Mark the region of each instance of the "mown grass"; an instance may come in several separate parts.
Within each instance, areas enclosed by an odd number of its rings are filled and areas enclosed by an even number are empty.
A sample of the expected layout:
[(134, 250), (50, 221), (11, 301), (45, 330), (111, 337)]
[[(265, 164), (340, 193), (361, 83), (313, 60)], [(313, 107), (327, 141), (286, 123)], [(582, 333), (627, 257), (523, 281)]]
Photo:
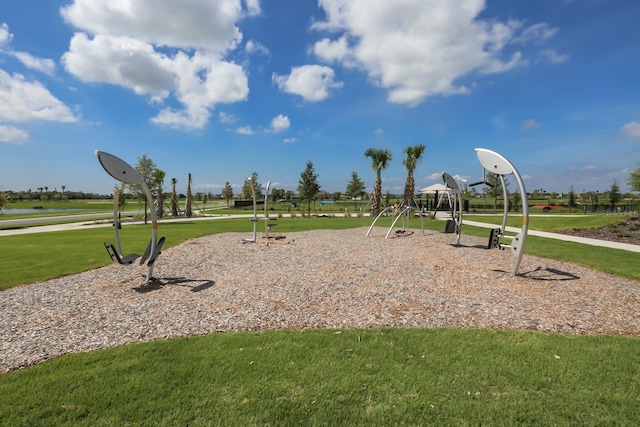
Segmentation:
[[(0, 290), (19, 284), (33, 282), (76, 273), (103, 266), (111, 262), (102, 244), (106, 241), (114, 242), (113, 229), (109, 227), (80, 230), (7, 236), (0, 237), (0, 263), (3, 273), (0, 277)], [(534, 255), (582, 264), (606, 272), (640, 280), (640, 272), (636, 267), (637, 253), (529, 236), (525, 250), (526, 254)], [(166, 236), (166, 247), (177, 245), (188, 239), (221, 232), (246, 232), (249, 238), (253, 227), (248, 219), (193, 220), (159, 223), (159, 236)], [(314, 229), (340, 229), (370, 226), (371, 218), (298, 218), (279, 218), (273, 232), (283, 233)], [(150, 238), (150, 225), (124, 225), (121, 231), (122, 250), (128, 253), (143, 253)], [(464, 225), (462, 243), (466, 234), (488, 237), (488, 229)], [(441, 221), (425, 219), (424, 224), (426, 229), (443, 230), (445, 224)], [(391, 219), (383, 218), (377, 225), (389, 226)], [(420, 227), (420, 220), (412, 220), (410, 226), (415, 229)], [(542, 224), (540, 228), (552, 231), (550, 226)], [(485, 221), (485, 217), (470, 217), (472, 219)], [(486, 220), (501, 221), (489, 215)], [(263, 229), (260, 223), (258, 229), (260, 235)], [(570, 221), (575, 218), (567, 218), (562, 221)]]
[[(550, 232), (555, 232), (559, 230), (563, 230), (593, 228), (598, 228), (611, 225), (618, 224), (625, 221), (626, 216), (613, 214), (608, 215), (600, 214), (574, 215), (554, 215), (546, 216), (542, 215), (530, 216), (529, 221), (529, 228), (536, 230)], [(471, 221), (475, 221), (500, 225), (502, 224), (503, 215), (467, 215), (465, 218)], [(516, 214), (508, 216), (507, 226), (518, 227), (522, 227), (522, 217)]]
[[(0, 290), (19, 284), (34, 282), (76, 273), (104, 266), (111, 262), (102, 242), (114, 242), (114, 233), (112, 227), (108, 227), (8, 236), (0, 236), (0, 263), (2, 270), (0, 277)], [(246, 232), (248, 238), (252, 232), (252, 225), (248, 219), (189, 220), (160, 223), (157, 234), (166, 238), (166, 247), (177, 245), (188, 239), (221, 232)], [(283, 233), (311, 229), (342, 229), (370, 225), (370, 218), (282, 218), (275, 221), (279, 224), (272, 232)], [(125, 224), (120, 231), (123, 252), (143, 254), (151, 236), (151, 226), (142, 224)], [(389, 221), (385, 219), (381, 223), (389, 225)], [(259, 223), (260, 236), (263, 228)]]
[[(640, 339), (608, 336), (568, 336), (517, 331), (394, 329), (247, 332), (229, 333), (152, 342), (59, 357), (32, 367), (0, 375), (0, 426), (69, 425), (350, 425), (636, 425), (640, 415)], [(73, 273), (110, 263), (101, 242), (113, 240), (113, 229), (109, 228), (2, 237), (0, 243), (1, 287)], [(585, 263), (615, 265), (624, 275), (634, 268), (637, 254), (529, 236), (526, 253)], [(251, 233), (252, 225), (246, 218), (159, 224), (159, 232), (171, 246), (193, 237), (222, 232)], [(286, 233), (314, 228), (337, 229), (369, 226), (371, 218), (280, 218), (275, 233)], [(121, 231), (125, 251), (143, 251), (150, 236), (150, 226), (125, 225)], [(463, 236), (471, 234), (488, 237), (488, 230), (465, 225)], [(444, 224), (439, 221), (425, 221), (425, 227), (442, 231)]]
[(181, 338), (60, 357), (33, 367), (0, 375), (0, 424), (9, 426), (68, 425), (191, 425), (358, 425), (377, 426), (400, 425), (636, 425), (640, 417), (640, 339), (598, 336), (580, 337), (538, 333), (477, 330), (372, 329), (368, 330), (321, 330), (215, 334), (196, 338)]

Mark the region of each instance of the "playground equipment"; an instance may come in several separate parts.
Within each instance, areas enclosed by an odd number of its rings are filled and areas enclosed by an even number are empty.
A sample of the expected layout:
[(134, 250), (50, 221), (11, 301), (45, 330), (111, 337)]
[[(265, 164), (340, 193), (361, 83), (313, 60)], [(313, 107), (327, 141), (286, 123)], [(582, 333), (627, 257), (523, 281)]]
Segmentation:
[(244, 243), (256, 243), (257, 239), (257, 224), (258, 220), (257, 215), (257, 202), (256, 197), (255, 184), (253, 181), (253, 177), (248, 177), (248, 181), (251, 187), (253, 204), (253, 218), (250, 219), (253, 223), (253, 233), (251, 239), (242, 239), (241, 242)]
[[(153, 208), (153, 199), (149, 189), (141, 175), (132, 167), (127, 163), (114, 155), (96, 150), (95, 154), (104, 170), (111, 176), (123, 184), (121, 186), (114, 195), (114, 215), (113, 222), (116, 246), (106, 242), (104, 244), (107, 251), (113, 262), (118, 264), (125, 265), (132, 264), (136, 259), (140, 258), (140, 265), (147, 263), (147, 272), (145, 283), (146, 285), (152, 277), (154, 264), (161, 252), (165, 238), (157, 239), (157, 219), (155, 210)], [(152, 228), (152, 234), (151, 239), (143, 255), (133, 254), (123, 255), (119, 233), (121, 226), (119, 215), (119, 201), (126, 184), (133, 185), (138, 185), (142, 188), (144, 192), (150, 207)]]
[[(521, 177), (517, 170), (505, 157), (491, 150), (480, 148), (475, 149), (478, 159), (483, 167), (483, 181), (471, 185), (486, 183), (485, 176), (485, 171), (488, 171), (498, 176), (502, 185), (504, 201), (504, 212), (502, 224), (500, 228), (492, 229), (489, 238), (488, 249), (496, 247), (500, 249), (510, 248), (514, 258), (511, 271), (511, 276), (516, 276), (524, 250), (528, 229), (528, 209), (527, 194)], [(523, 212), (522, 215), (522, 226), (520, 231), (514, 236), (505, 235), (506, 226), (508, 214), (508, 192), (505, 183), (505, 176), (513, 174), (519, 189), (522, 199)], [(500, 239), (512, 239), (511, 245), (504, 245), (500, 243)]]
[[(244, 243), (257, 243), (257, 224), (259, 220), (257, 216), (257, 201), (256, 197), (255, 184), (253, 181), (253, 177), (249, 177), (248, 180), (251, 186), (252, 195), (253, 203), (253, 216), (250, 221), (253, 222), (253, 233), (251, 239), (242, 239), (241, 242)], [(269, 230), (277, 224), (269, 224), (270, 219), (268, 213), (268, 196), (270, 188), (271, 181), (268, 181), (265, 185), (264, 215), (265, 227), (264, 235), (267, 240), (267, 245), (269, 242)]]
[[(520, 175), (515, 167), (503, 156), (491, 150), (477, 147), (475, 151), (479, 160), (483, 167), (482, 180), (469, 186), (481, 184), (491, 185), (485, 179), (486, 170), (499, 177), (502, 186), (504, 201), (504, 213), (502, 226), (491, 230), (487, 249), (496, 248), (503, 249), (509, 247), (514, 258), (511, 270), (511, 275), (516, 276), (523, 255), (528, 229), (528, 221), (529, 215), (526, 189)], [(447, 221), (445, 232), (456, 232), (456, 246), (460, 243), (462, 224), (462, 208), (463, 202), (461, 190), (452, 176), (445, 172), (442, 176), (446, 189), (446, 194), (440, 198), (436, 207), (436, 213), (442, 200), (446, 197), (451, 207), (451, 219)], [(508, 192), (504, 181), (506, 175), (514, 175), (522, 200), (523, 209), (521, 230), (513, 236), (505, 234), (508, 212)], [(424, 234), (424, 225), (422, 215), (414, 200), (414, 205), (397, 207), (393, 206), (388, 207), (378, 214), (367, 231), (366, 236), (370, 234), (375, 224), (382, 216), (392, 214), (395, 218), (385, 237), (387, 240), (399, 219), (403, 220), (403, 227), (399, 233), (405, 232), (409, 216), (413, 210), (419, 211)], [(512, 239), (511, 244), (507, 245), (501, 243), (500, 239)]]
[[(447, 190), (445, 194), (449, 202), (451, 210), (451, 219), (447, 220), (445, 229), (445, 233), (456, 233), (456, 245), (460, 244), (462, 228), (462, 208), (463, 204), (462, 193), (456, 181), (450, 174), (443, 172), (442, 177)], [(434, 219), (441, 202), (445, 197), (441, 197), (434, 212)]]
[(397, 206), (389, 206), (381, 211), (376, 217), (366, 233), (366, 237), (368, 237), (376, 223), (381, 217), (391, 215), (394, 219), (386, 234), (385, 239), (388, 239), (395, 227), (397, 222), (401, 220), (401, 228), (395, 232), (399, 234), (405, 234), (408, 230), (409, 221), (414, 211), (418, 213), (421, 224), (421, 230), (424, 234), (424, 219), (420, 208), (419, 208), (414, 198), (412, 205), (407, 205), (403, 202)]

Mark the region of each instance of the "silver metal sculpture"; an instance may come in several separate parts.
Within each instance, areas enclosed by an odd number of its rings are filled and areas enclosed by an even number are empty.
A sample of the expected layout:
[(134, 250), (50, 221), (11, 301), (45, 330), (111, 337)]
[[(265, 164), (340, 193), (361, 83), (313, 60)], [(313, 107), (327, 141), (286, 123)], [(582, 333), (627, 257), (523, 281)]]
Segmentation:
[[(528, 229), (528, 223), (529, 217), (527, 195), (525, 187), (521, 177), (516, 168), (505, 157), (494, 151), (482, 148), (475, 148), (478, 159), (483, 167), (483, 182), (484, 180), (484, 172), (488, 171), (498, 176), (502, 185), (504, 201), (504, 212), (502, 225), (500, 229), (492, 230), (489, 243), (489, 249), (495, 245), (500, 248), (510, 248), (514, 258), (511, 271), (511, 276), (516, 276), (524, 251)], [(514, 236), (505, 235), (506, 226), (508, 214), (508, 192), (505, 183), (505, 176), (513, 175), (516, 181), (522, 200), (523, 211), (522, 216), (522, 226), (520, 231)], [(498, 241), (503, 238), (512, 240), (511, 245), (503, 245)]]
[(454, 229), (453, 231), (456, 235), (456, 245), (460, 244), (462, 229), (462, 220), (463, 198), (462, 193), (456, 181), (450, 174), (443, 172), (442, 177), (447, 190), (453, 192), (453, 201), (449, 200), (451, 207), (451, 219)]
[[(118, 209), (119, 204), (119, 200), (126, 185), (137, 185), (141, 187), (144, 192), (150, 207), (153, 207), (153, 198), (147, 185), (140, 173), (123, 160), (115, 156), (108, 153), (96, 150), (95, 154), (104, 170), (111, 176), (123, 184), (121, 186), (114, 195), (114, 217), (113, 221), (116, 245), (115, 247), (109, 243), (104, 244), (110, 256), (115, 263), (122, 264), (130, 264), (141, 256), (135, 254), (123, 255), (119, 233), (121, 226)], [(157, 219), (155, 209), (150, 208), (152, 231), (151, 240), (140, 260), (141, 265), (146, 262), (148, 267), (145, 282), (146, 285), (152, 277), (154, 264), (161, 251), (164, 241), (164, 236), (158, 241), (157, 234)]]

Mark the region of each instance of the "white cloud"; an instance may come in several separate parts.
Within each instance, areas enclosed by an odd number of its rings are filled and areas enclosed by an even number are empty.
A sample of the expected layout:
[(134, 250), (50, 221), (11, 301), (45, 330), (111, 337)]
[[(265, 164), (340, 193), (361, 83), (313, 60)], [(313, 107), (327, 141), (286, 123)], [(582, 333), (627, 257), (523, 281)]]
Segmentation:
[(334, 40), (324, 38), (314, 45), (314, 53), (321, 59), (328, 62), (336, 61), (347, 67), (356, 66), (365, 71), (376, 85), (388, 90), (389, 102), (416, 105), (431, 95), (467, 94), (471, 89), (455, 82), (473, 72), (486, 73), (500, 73), (529, 63), (520, 52), (512, 48), (514, 44), (546, 40), (558, 31), (544, 22), (525, 28), (522, 22), (510, 20), (505, 23), (494, 20), (482, 20), (477, 18), (486, 6), (483, 0), (403, 0), (401, 7), (395, 2), (384, 0), (319, 0), (320, 7), (326, 12), (326, 21), (314, 22), (312, 28), (322, 31), (331, 31), (338, 34)]
[(251, 126), (248, 125), (237, 128), (236, 131), (237, 133), (245, 135), (252, 135), (255, 133), (251, 127)]
[(636, 139), (640, 138), (640, 122), (636, 121), (632, 121), (622, 126), (620, 129), (623, 134), (626, 138), (635, 139)]
[(544, 58), (553, 64), (557, 64), (565, 62), (569, 59), (569, 54), (559, 54), (556, 50), (552, 49), (545, 49), (539, 53), (539, 56)]
[(10, 43), (13, 37), (9, 30), (9, 26), (4, 22), (0, 27), (0, 51), (12, 56), (19, 60), (23, 65), (30, 69), (42, 72), (49, 75), (53, 75), (55, 71), (55, 62), (50, 59), (38, 58), (26, 52), (16, 51), (9, 48)]
[(181, 108), (165, 104), (152, 123), (183, 129), (202, 128), (207, 124), (216, 105), (246, 100), (249, 92), (247, 76), (240, 65), (224, 60), (224, 54), (238, 47), (243, 37), (236, 23), (244, 17), (261, 14), (259, 0), (220, 0), (213, 2), (206, 0), (191, 0), (187, 2), (176, 2), (172, 0), (160, 0), (153, 2), (141, 0), (118, 1), (106, 0), (77, 0), (60, 10), (66, 21), (82, 31), (75, 34), (63, 59), (66, 70), (85, 82), (105, 83), (123, 86), (158, 103), (170, 103), (173, 98), (180, 103)]
[(260, 15), (261, 13), (260, 0), (245, 0), (248, 15), (253, 16)]
[(509, 124), (507, 118), (505, 114), (498, 114), (492, 118), (491, 123), (495, 129), (505, 129), (509, 127)]
[(235, 122), (236, 118), (233, 114), (229, 114), (224, 112), (220, 112), (218, 116), (221, 123), (227, 124), (231, 124)]
[(288, 76), (273, 74), (272, 79), (283, 92), (294, 94), (302, 96), (305, 100), (313, 102), (321, 101), (327, 98), (331, 89), (342, 87), (343, 83), (334, 81), (335, 77), (335, 73), (330, 67), (318, 65), (305, 65), (298, 67), (292, 67), (291, 72)]
[(277, 133), (279, 133), (284, 132), (288, 130), (290, 126), (290, 121), (288, 117), (281, 114), (280, 114), (271, 120), (271, 131)]
[[(151, 45), (184, 48), (198, 48), (220, 52), (235, 48), (242, 39), (242, 35), (235, 23), (243, 17), (242, 4), (240, 0), (191, 0), (187, 2), (177, 2), (173, 0), (156, 0), (152, 2), (141, 0), (115, 1), (110, 0), (75, 0), (73, 3), (60, 9), (61, 14), (66, 21), (84, 32), (95, 35), (102, 34), (135, 39)], [(259, 7), (258, 1), (251, 1), (250, 6)], [(256, 11), (251, 8), (250, 15)]]
[(546, 23), (538, 23), (524, 29), (519, 36), (514, 38), (514, 42), (522, 43), (543, 41), (548, 39), (554, 36), (558, 32), (558, 28), (551, 27)]
[[(326, 62), (345, 61), (352, 55), (348, 45), (347, 38), (344, 36), (335, 41), (325, 38), (314, 44), (313, 51), (314, 54)], [(352, 60), (347, 62), (348, 63), (354, 62)]]
[(293, 143), (297, 142), (297, 138), (286, 138), (282, 141), (287, 144), (292, 143)]
[(377, 135), (381, 135), (384, 134), (384, 130), (382, 129), (377, 129), (373, 132)]
[(20, 144), (28, 140), (29, 136), (28, 133), (21, 129), (11, 126), (6, 126), (0, 125), (0, 142), (15, 144)]
[(170, 68), (170, 59), (158, 54), (151, 45), (131, 38), (115, 37), (108, 35), (99, 35), (91, 39), (85, 33), (76, 33), (71, 40), (68, 52), (63, 55), (62, 61), (67, 71), (73, 74), (83, 81), (118, 85), (132, 89), (138, 95), (148, 95), (160, 99), (166, 97), (171, 91), (176, 89), (173, 75)]
[(531, 118), (532, 119), (526, 119), (521, 125), (520, 129), (524, 131), (527, 131), (536, 129), (540, 127), (540, 126), (539, 122), (535, 119)]
[(36, 70), (44, 73), (50, 75), (54, 75), (55, 71), (55, 63), (52, 59), (39, 58), (35, 57), (28, 53), (24, 52), (13, 52), (12, 54), (25, 66), (30, 69)]
[(248, 40), (246, 44), (245, 45), (245, 52), (249, 54), (255, 53), (259, 53), (268, 56), (270, 55), (270, 52), (268, 48), (262, 44), (256, 41), (252, 40)]
[(24, 76), (18, 74), (10, 75), (0, 68), (0, 122), (24, 122), (38, 120), (61, 122), (75, 122), (77, 119), (66, 105), (51, 94), (40, 82), (34, 81), (27, 81)]
[(4, 23), (0, 26), (0, 48), (4, 45), (10, 43), (13, 36), (9, 31), (9, 29), (8, 24)]

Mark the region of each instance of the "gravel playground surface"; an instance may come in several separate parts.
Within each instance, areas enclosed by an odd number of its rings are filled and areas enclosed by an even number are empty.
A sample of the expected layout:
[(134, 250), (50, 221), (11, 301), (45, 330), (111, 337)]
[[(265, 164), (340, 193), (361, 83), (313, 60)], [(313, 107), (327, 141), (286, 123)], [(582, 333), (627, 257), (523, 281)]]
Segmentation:
[(258, 239), (258, 243), (240, 243), (249, 233), (217, 234), (191, 240), (163, 251), (156, 264), (154, 282), (144, 286), (145, 267), (114, 265), (66, 277), (16, 287), (0, 292), (0, 373), (24, 367), (61, 355), (117, 346), (135, 342), (230, 331), (280, 329), (397, 327), (514, 329), (579, 334), (608, 334), (640, 337), (640, 282), (603, 273), (578, 265), (524, 255), (517, 277), (509, 276), (513, 259), (509, 251), (485, 250), (487, 239), (462, 235), (461, 247), (453, 246), (455, 235), (430, 231), (409, 233), (384, 240), (386, 229), (376, 228), (365, 238), (367, 227), (348, 230), (320, 230), (290, 233), (278, 240)]

